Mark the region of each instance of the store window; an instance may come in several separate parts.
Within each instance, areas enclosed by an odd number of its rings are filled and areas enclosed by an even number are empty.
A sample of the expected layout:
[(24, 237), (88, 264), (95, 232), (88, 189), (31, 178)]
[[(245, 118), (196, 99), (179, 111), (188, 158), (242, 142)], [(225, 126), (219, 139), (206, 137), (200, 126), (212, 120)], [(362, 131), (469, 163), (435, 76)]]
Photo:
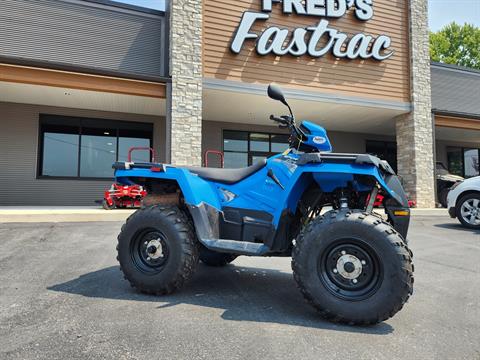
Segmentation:
[(464, 162), (465, 176), (466, 178), (478, 176), (480, 174), (479, 171), (479, 158), (480, 150), (478, 149), (472, 149), (468, 148), (470, 149), (464, 149)]
[(480, 168), (479, 164), (480, 156), (480, 149), (476, 148), (448, 147), (447, 152), (448, 170), (453, 174), (461, 176), (468, 178), (478, 176), (480, 175)]
[(116, 2), (128, 4), (156, 10), (165, 11), (166, 7), (166, 0), (117, 0), (113, 0)]
[(66, 126), (45, 124), (42, 128), (43, 155), (42, 162), (42, 174), (46, 176), (52, 176), (69, 177), (77, 176), (78, 166), (78, 150), (80, 142), (78, 127), (72, 126)]
[[(39, 177), (78, 178), (112, 178), (113, 174), (112, 164), (116, 161), (126, 161), (128, 157), (128, 152), (131, 147), (152, 147), (153, 124), (127, 122), (99, 119), (67, 117), (54, 115), (40, 115), (40, 145), (38, 173)], [(151, 161), (149, 151), (134, 152), (132, 161), (145, 162)]]
[(282, 152), (288, 148), (288, 142), (289, 136), (282, 134), (275, 134), (255, 132), (237, 131), (225, 130), (223, 133), (224, 144), (225, 168), (242, 168), (263, 160), (271, 156)]
[(394, 170), (397, 173), (397, 146), (396, 142), (381, 141), (367, 140), (366, 143), (366, 153), (376, 156), (383, 160), (386, 160)]

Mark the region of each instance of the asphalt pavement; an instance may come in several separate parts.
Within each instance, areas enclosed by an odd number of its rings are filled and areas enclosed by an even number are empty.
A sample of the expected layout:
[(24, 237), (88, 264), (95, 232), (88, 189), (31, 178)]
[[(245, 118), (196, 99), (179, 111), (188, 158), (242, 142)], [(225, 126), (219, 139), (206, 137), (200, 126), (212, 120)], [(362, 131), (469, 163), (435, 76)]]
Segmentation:
[(193, 280), (179, 293), (163, 297), (148, 296), (137, 293), (123, 278), (115, 259), (116, 236), (121, 226), (120, 222), (0, 224), (0, 359), (303, 359), (480, 359), (480, 233), (461, 228), (456, 221), (444, 216), (415, 216), (410, 233), (410, 243), (415, 255), (415, 293), (403, 310), (392, 319), (372, 327), (354, 327), (332, 324), (323, 320), (306, 304), (293, 281), (289, 258), (256, 258), (240, 257), (230, 266), (220, 269), (200, 265)]

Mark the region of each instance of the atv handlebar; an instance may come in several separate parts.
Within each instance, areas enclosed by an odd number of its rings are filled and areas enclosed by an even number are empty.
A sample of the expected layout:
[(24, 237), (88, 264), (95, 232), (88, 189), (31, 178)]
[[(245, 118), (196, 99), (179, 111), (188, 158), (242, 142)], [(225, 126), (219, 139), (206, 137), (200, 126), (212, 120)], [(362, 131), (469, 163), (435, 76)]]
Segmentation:
[(277, 117), (274, 115), (270, 115), (270, 120), (277, 122), (284, 126), (289, 126), (291, 125), (291, 121), (286, 117)]
[(293, 116), (285, 115), (278, 117), (274, 115), (270, 115), (270, 120), (274, 121), (278, 123), (279, 123), (279, 127), (282, 129), (286, 129), (286, 128), (290, 129), (291, 135), (292, 135), (291, 140), (291, 145), (295, 147), (296, 143), (299, 141), (303, 141), (306, 137), (304, 133), (301, 129), (296, 126), (295, 120)]

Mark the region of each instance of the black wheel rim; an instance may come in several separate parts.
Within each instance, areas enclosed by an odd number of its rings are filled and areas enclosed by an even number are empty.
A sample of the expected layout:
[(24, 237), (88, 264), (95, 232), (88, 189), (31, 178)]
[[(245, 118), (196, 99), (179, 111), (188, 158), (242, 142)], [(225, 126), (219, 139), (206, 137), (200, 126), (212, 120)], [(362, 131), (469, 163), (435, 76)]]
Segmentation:
[(138, 233), (130, 245), (130, 252), (133, 263), (138, 270), (144, 273), (154, 275), (160, 273), (164, 268), (168, 261), (169, 255), (169, 249), (166, 236), (161, 232), (155, 229), (147, 229)]
[(318, 271), (320, 279), (325, 287), (335, 296), (345, 300), (354, 301), (360, 301), (372, 296), (379, 289), (383, 276), (383, 269), (379, 257), (372, 247), (360, 239), (339, 239), (329, 246), (320, 256), (318, 263)]

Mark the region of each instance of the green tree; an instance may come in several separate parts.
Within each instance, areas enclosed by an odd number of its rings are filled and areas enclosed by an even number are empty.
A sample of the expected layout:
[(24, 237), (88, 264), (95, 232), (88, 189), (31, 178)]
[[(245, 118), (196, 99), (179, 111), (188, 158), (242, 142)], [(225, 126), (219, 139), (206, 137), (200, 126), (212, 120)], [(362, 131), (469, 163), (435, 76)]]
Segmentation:
[(453, 64), (473, 68), (480, 69), (480, 28), (473, 26), (475, 25), (466, 24), (462, 26), (454, 22), (450, 23), (437, 32), (430, 32), (430, 54), (433, 61), (449, 64)]

